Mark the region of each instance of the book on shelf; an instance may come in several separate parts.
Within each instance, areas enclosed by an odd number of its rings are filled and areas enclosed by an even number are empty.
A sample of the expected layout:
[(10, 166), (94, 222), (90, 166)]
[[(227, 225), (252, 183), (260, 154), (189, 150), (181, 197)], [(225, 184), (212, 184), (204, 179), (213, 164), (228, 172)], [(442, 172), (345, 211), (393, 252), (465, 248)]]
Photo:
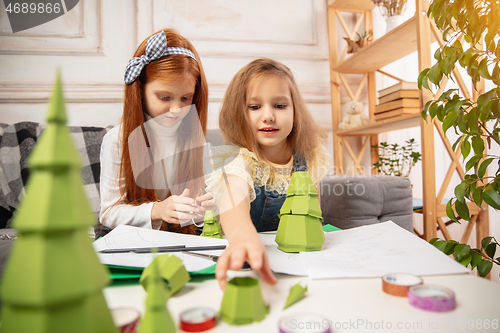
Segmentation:
[(381, 104), (375, 106), (375, 114), (382, 112), (391, 110), (403, 107), (408, 108), (420, 108), (420, 99), (401, 98), (403, 99), (399, 99), (385, 103)]
[(374, 115), (374, 120), (378, 121), (379, 120), (390, 118), (398, 116), (407, 114), (420, 113), (420, 108), (410, 108), (400, 107), (400, 108), (378, 113)]
[(402, 81), (394, 85), (383, 89), (377, 92), (379, 97), (385, 96), (391, 93), (395, 92), (399, 90), (418, 90), (418, 83), (416, 82), (410, 82)]
[(386, 103), (388, 102), (399, 99), (404, 98), (420, 98), (420, 91), (418, 90), (399, 90), (394, 92), (378, 98), (379, 105), (380, 104)]

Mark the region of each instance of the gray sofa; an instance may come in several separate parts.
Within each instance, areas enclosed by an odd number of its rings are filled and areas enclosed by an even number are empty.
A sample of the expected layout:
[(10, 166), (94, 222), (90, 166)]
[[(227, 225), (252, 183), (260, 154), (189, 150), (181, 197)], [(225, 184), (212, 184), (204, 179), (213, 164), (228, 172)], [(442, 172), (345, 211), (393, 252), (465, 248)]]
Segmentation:
[(410, 180), (404, 177), (386, 176), (328, 176), (323, 178), (321, 185), (321, 207), (325, 223), (333, 225), (342, 229), (347, 229), (391, 220), (407, 230), (413, 233), (412, 202), (412, 192)]
[[(344, 229), (391, 220), (408, 230), (412, 232), (412, 196), (410, 182), (406, 178), (382, 176), (373, 177), (347, 176), (328, 176), (323, 179), (321, 186), (321, 206), (325, 223)], [(24, 122), (11, 125), (0, 124), (0, 275), (15, 234), (10, 227), (12, 217), (24, 194), (24, 190), (29, 176), (29, 171), (26, 166), (26, 161), (38, 138), (45, 126), (37, 123), (29, 122)], [(85, 189), (96, 217), (96, 224), (99, 210), (99, 182), (100, 170), (99, 157), (101, 141), (108, 129), (99, 127), (69, 127), (70, 131), (82, 158), (83, 163), (82, 176)], [(215, 145), (221, 143), (221, 138), (217, 129), (207, 132), (207, 141)]]

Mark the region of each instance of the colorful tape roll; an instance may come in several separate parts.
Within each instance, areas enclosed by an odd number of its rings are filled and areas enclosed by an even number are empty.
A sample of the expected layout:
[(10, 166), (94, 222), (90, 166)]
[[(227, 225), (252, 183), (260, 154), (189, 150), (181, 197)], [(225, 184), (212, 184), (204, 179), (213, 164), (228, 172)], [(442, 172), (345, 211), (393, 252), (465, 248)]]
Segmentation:
[(216, 326), (216, 312), (212, 309), (201, 307), (189, 309), (180, 314), (180, 327), (183, 331), (188, 332), (201, 332), (206, 331)]
[(139, 311), (135, 309), (131, 308), (116, 308), (110, 310), (115, 326), (119, 329), (120, 333), (137, 333), (138, 324), (141, 316)]
[(408, 290), (408, 300), (411, 305), (424, 310), (436, 312), (445, 312), (454, 310), (456, 306), (455, 295), (451, 290), (444, 287), (433, 285), (420, 285), (411, 287)]
[(320, 315), (308, 313), (300, 313), (298, 314), (290, 315), (282, 318), (278, 321), (279, 333), (330, 333), (330, 322), (327, 318)]
[(402, 297), (407, 297), (408, 293), (408, 289), (412, 286), (421, 285), (423, 280), (417, 276), (409, 274), (395, 273), (397, 274), (389, 274), (382, 277), (382, 287), (383, 291), (391, 295)]

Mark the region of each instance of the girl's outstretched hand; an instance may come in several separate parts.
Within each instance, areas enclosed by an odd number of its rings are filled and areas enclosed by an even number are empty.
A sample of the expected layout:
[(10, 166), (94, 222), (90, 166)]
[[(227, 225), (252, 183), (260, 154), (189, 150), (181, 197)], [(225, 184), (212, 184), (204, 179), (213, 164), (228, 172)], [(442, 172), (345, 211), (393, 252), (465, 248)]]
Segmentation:
[(197, 212), (203, 216), (204, 214), (207, 210), (211, 210), (216, 211), (217, 207), (214, 203), (212, 195), (208, 193), (204, 194), (205, 195), (200, 196), (195, 199), (197, 207)]
[(158, 220), (162, 220), (168, 223), (180, 224), (185, 223), (200, 216), (200, 215), (193, 213), (197, 209), (193, 206), (195, 203), (195, 199), (189, 197), (189, 189), (185, 189), (180, 196), (174, 195), (170, 196), (164, 200), (155, 203), (152, 208), (151, 215), (152, 221)]
[(218, 258), (216, 269), (216, 277), (222, 290), (224, 290), (227, 283), (227, 270), (238, 270), (242, 268), (246, 260), (249, 263), (252, 269), (259, 272), (263, 280), (268, 283), (274, 285), (277, 281), (270, 268), (269, 261), (265, 247), (256, 234), (252, 235), (243, 235), (237, 239), (233, 239), (231, 244), (227, 247), (222, 256)]

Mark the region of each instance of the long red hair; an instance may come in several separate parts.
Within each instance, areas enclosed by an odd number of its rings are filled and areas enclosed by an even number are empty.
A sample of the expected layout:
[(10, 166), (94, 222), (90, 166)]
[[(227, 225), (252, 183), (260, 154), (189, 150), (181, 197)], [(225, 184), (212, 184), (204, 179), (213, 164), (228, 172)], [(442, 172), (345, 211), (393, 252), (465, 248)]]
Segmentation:
[[(179, 131), (179, 137), (177, 141), (177, 167), (176, 186), (170, 188), (167, 197), (173, 193), (179, 195), (185, 185), (189, 188), (191, 197), (201, 194), (204, 187), (202, 164), (202, 149), (186, 149), (190, 147), (197, 147), (206, 134), (208, 103), (208, 86), (199, 55), (191, 43), (185, 38), (172, 29), (164, 29), (167, 39), (167, 47), (178, 47), (190, 50), (195, 54), (197, 61), (188, 56), (177, 54), (167, 55), (146, 65), (137, 79), (132, 83), (125, 86), (124, 109), (122, 119), (121, 147), (122, 154), (121, 159), (120, 174), (124, 184), (120, 184), (121, 195), (126, 204), (137, 205), (148, 202), (157, 201), (154, 187), (145, 188), (137, 185), (132, 168), (128, 143), (128, 139), (133, 130), (141, 126), (146, 143), (147, 139), (145, 133), (144, 126), (146, 111), (143, 99), (144, 84), (154, 80), (160, 80), (166, 82), (173, 82), (190, 73), (196, 80), (195, 93), (193, 97), (193, 103), (196, 107), (197, 115), (191, 110), (182, 122)], [(183, 227), (163, 222), (161, 229), (171, 231), (186, 233), (193, 233), (194, 226)], [(133, 57), (139, 57), (145, 54), (147, 38), (139, 45)], [(142, 158), (148, 158), (148, 152), (142, 152)], [(201, 129), (201, 131), (193, 133), (193, 129)]]

